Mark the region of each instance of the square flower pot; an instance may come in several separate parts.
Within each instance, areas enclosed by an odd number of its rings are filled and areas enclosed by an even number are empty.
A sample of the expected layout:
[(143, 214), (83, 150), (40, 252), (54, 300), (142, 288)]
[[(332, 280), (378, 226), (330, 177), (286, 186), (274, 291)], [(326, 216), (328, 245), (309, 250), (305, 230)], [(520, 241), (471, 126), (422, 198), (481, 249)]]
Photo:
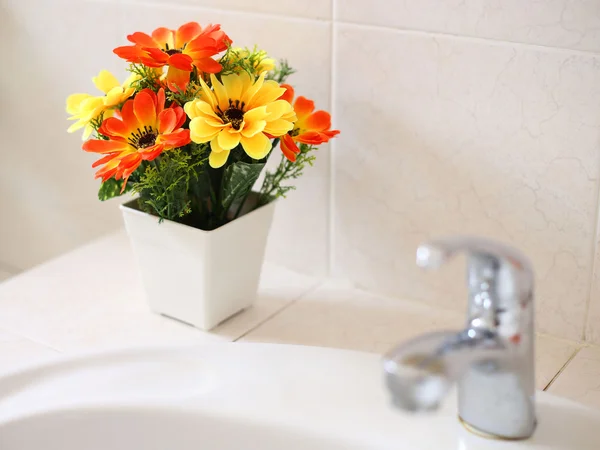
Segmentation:
[(138, 208), (136, 199), (120, 206), (126, 227), (138, 264), (148, 303), (153, 311), (185, 322), (203, 330), (209, 330), (231, 316), (251, 305), (256, 298), (268, 234), (274, 213), (275, 201), (246, 214), (212, 231), (206, 231), (168, 220), (159, 223), (158, 217), (145, 213)]

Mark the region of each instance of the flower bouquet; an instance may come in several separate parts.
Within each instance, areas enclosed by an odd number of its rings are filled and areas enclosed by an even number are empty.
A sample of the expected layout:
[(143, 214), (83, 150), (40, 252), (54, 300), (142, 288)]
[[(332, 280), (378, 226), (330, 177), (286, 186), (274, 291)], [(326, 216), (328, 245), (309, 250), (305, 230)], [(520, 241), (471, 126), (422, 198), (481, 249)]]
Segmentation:
[[(294, 188), (290, 182), (302, 175), (304, 169), (314, 163), (314, 150), (340, 132), (332, 129), (329, 112), (315, 110), (314, 102), (300, 95), (294, 99), (294, 89), (284, 81), (294, 72), (286, 61), (275, 62), (264, 50), (234, 47), (230, 38), (217, 24), (203, 28), (194, 21), (175, 29), (159, 28), (148, 34), (137, 32), (127, 37), (131, 44), (114, 49), (114, 53), (128, 62), (130, 75), (122, 85), (109, 71), (102, 71), (92, 80), (103, 95), (73, 94), (67, 98), (67, 111), (74, 122), (68, 131), (83, 129), (83, 150), (98, 154), (96, 177), (101, 179), (99, 198), (105, 200), (130, 192), (138, 197), (122, 207), (128, 232), (137, 256), (150, 305), (154, 310), (207, 329), (250, 304), (256, 292), (274, 201)], [(281, 152), (280, 163), (272, 170), (265, 170), (267, 159), (278, 146)], [(256, 183), (264, 171), (262, 184)]]

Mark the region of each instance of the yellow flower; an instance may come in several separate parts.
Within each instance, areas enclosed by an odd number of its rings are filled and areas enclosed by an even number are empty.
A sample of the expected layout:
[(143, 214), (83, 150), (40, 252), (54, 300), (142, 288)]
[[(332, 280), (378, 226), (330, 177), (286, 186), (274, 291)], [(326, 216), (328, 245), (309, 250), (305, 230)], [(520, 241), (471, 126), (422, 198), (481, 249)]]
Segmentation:
[(121, 85), (115, 77), (108, 70), (102, 70), (97, 77), (92, 79), (96, 87), (106, 95), (102, 96), (94, 96), (87, 94), (79, 93), (70, 95), (67, 99), (66, 104), (66, 111), (72, 116), (67, 119), (77, 121), (69, 127), (68, 132), (73, 132), (84, 127), (83, 140), (87, 139), (93, 130), (90, 122), (97, 118), (104, 112), (104, 118), (112, 116), (114, 109), (134, 94), (134, 90), (131, 86), (132, 82), (140, 78), (137, 74), (133, 74)]
[(296, 116), (291, 104), (279, 98), (286, 90), (273, 80), (264, 81), (265, 73), (255, 80), (245, 72), (241, 73), (223, 76), (221, 82), (211, 73), (212, 91), (201, 78), (200, 81), (202, 88), (199, 98), (184, 104), (184, 110), (191, 120), (189, 126), (191, 140), (197, 143), (210, 142), (211, 148), (209, 163), (212, 168), (222, 167), (227, 161), (230, 151), (240, 144), (246, 153), (252, 158), (258, 160), (264, 158), (272, 148), (270, 138), (284, 135), (293, 128)]
[(246, 48), (233, 48), (230, 55), (233, 61), (238, 61), (244, 59), (248, 59), (252, 55), (253, 62), (253, 66), (257, 74), (259, 75), (265, 72), (272, 71), (275, 67), (275, 60), (269, 57), (265, 50), (251, 51)]

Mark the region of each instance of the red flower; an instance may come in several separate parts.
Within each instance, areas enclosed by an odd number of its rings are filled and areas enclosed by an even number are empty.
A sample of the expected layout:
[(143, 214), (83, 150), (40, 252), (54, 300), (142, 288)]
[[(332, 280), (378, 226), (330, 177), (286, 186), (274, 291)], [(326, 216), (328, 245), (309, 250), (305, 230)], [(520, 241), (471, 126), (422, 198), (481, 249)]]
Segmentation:
[(184, 146), (190, 142), (189, 130), (181, 128), (186, 119), (183, 109), (177, 106), (164, 109), (165, 95), (163, 88), (159, 90), (158, 95), (149, 89), (144, 89), (136, 95), (134, 99), (127, 101), (123, 106), (121, 112), (122, 119), (112, 117), (104, 120), (99, 130), (101, 134), (109, 138), (108, 140), (98, 139), (93, 139), (84, 143), (83, 147), (85, 151), (103, 154), (102, 158), (94, 163), (92, 167), (104, 165), (96, 174), (96, 178), (102, 178), (103, 182), (114, 176), (117, 179), (124, 179), (123, 190), (129, 176), (137, 169), (143, 160), (153, 160), (164, 151)]
[[(293, 129), (281, 138), (280, 148), (286, 157), (292, 162), (296, 161), (297, 156), (300, 152), (296, 142), (313, 145), (318, 145), (327, 142), (341, 132), (337, 130), (330, 130), (331, 126), (331, 117), (328, 112), (320, 110), (314, 111), (315, 107), (314, 102), (300, 95), (296, 100), (293, 105), (297, 118)], [(280, 98), (291, 103), (294, 96), (294, 90), (290, 85), (282, 84), (286, 91)]]
[(140, 63), (150, 67), (159, 67), (168, 66), (167, 83), (170, 89), (175, 90), (179, 89), (184, 90), (189, 80), (189, 76), (194, 66), (201, 72), (212, 73), (218, 73), (221, 69), (221, 65), (211, 57), (225, 50), (232, 40), (220, 29), (220, 25), (210, 25), (203, 30), (197, 22), (191, 22), (181, 26), (177, 31), (162, 27), (153, 31), (151, 36), (140, 31), (126, 37), (133, 45), (114, 48), (114, 53), (132, 63)]

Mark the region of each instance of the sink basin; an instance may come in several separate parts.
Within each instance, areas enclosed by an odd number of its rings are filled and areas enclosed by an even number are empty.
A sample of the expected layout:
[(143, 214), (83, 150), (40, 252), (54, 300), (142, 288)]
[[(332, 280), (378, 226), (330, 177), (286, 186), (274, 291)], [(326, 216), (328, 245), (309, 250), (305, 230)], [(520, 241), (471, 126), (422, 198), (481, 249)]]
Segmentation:
[(600, 449), (600, 412), (542, 392), (537, 395), (539, 425), (533, 437), (526, 441), (515, 442), (487, 440), (469, 433), (457, 420), (455, 395), (435, 413), (413, 415), (396, 410), (390, 405), (383, 381), (380, 357), (376, 355), (323, 348), (265, 344), (215, 344), (204, 346), (132, 350), (83, 356), (25, 369), (0, 377), (0, 450), (138, 450), (258, 449), (262, 450), (325, 449), (482, 449)]

